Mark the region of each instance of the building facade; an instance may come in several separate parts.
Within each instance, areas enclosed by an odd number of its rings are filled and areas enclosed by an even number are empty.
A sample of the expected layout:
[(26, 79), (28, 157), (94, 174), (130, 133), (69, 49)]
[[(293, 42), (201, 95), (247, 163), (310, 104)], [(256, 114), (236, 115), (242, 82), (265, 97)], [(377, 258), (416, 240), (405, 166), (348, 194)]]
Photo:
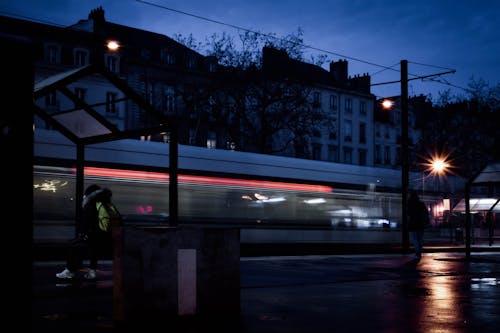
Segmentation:
[[(67, 27), (60, 27), (2, 16), (0, 22), (3, 33), (30, 39), (35, 47), (35, 82), (57, 74), (92, 64), (102, 65), (123, 80), (162, 114), (178, 116), (179, 143), (216, 148), (252, 151), (256, 146), (241, 135), (242, 119), (239, 109), (248, 107), (228, 91), (228, 73), (232, 70), (219, 65), (216, 58), (203, 55), (164, 35), (107, 22), (102, 7), (91, 11), (87, 18)], [(283, 51), (264, 47), (259, 78), (276, 83), (293, 82), (299, 86), (307, 102), (299, 109), (280, 104), (282, 115), (290, 115), (297, 110), (316, 115), (316, 122), (308, 128), (282, 128), (265, 144), (275, 148), (275, 154), (357, 165), (388, 167), (399, 166), (400, 123), (397, 111), (392, 112), (389, 120), (378, 116), (377, 99), (370, 91), (370, 78), (368, 74), (348, 76), (348, 60), (331, 61), (329, 71), (318, 66), (292, 59)], [(149, 120), (115, 87), (108, 82), (91, 77), (70, 87), (71, 92), (90, 105), (120, 130), (143, 127)], [(54, 114), (76, 109), (76, 105), (63, 94), (56, 92), (34, 102), (40, 107)], [(137, 139), (169, 142), (169, 133), (153, 133)], [(419, 133), (413, 128), (414, 121), (410, 120), (410, 142), (419, 142)], [(47, 124), (35, 118), (35, 127), (48, 128)], [(297, 116), (294, 120), (299, 125), (301, 117)], [(270, 125), (262, 121), (259, 128)], [(282, 142), (293, 142), (286, 146)]]

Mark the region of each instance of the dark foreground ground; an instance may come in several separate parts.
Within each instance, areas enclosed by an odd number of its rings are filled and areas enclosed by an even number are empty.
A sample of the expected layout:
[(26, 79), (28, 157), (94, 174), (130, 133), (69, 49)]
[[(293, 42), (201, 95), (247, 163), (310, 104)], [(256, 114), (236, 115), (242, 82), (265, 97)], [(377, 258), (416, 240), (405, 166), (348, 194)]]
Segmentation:
[(500, 253), (494, 249), (473, 252), (468, 258), (461, 252), (436, 248), (418, 261), (413, 261), (411, 255), (393, 253), (338, 255), (242, 257), (240, 266), (241, 296), (240, 309), (236, 315), (221, 313), (210, 318), (189, 317), (140, 323), (135, 327), (119, 325), (113, 322), (113, 278), (111, 261), (102, 261), (96, 282), (81, 281), (67, 283), (56, 280), (54, 274), (64, 267), (63, 261), (37, 261), (33, 262), (32, 332), (235, 332), (261, 333), (272, 332), (452, 332), (500, 332)]

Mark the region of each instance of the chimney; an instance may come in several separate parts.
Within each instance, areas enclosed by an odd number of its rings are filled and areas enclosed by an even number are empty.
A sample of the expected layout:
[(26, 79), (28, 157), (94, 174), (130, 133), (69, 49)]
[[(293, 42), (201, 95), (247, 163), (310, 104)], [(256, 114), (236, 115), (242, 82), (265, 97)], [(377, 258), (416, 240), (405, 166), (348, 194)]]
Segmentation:
[(104, 8), (103, 10), (101, 6), (97, 8), (91, 10), (89, 14), (89, 20), (93, 20), (96, 22), (102, 23), (105, 21), (104, 16)]
[(348, 77), (348, 63), (346, 59), (342, 60), (340, 60), (336, 62), (330, 62), (330, 72), (333, 76), (336, 82), (343, 82), (347, 81)]
[(369, 74), (370, 73), (365, 73), (362, 75), (357, 75), (353, 78), (349, 78), (349, 85), (351, 89), (361, 92), (366, 93), (370, 93), (371, 89), (371, 78)]

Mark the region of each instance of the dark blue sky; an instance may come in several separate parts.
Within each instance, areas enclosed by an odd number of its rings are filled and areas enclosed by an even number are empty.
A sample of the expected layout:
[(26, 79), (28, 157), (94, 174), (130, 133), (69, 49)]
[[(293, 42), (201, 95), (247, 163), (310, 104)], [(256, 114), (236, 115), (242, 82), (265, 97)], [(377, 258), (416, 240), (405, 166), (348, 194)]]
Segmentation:
[[(409, 81), (409, 95), (430, 95), (435, 100), (440, 92), (450, 89), (452, 94), (466, 96), (466, 91), (457, 87), (467, 88), (471, 78), (484, 80), (492, 87), (500, 84), (500, 0), (426, 0), (412, 1), (390, 0), (369, 1), (361, 0), (275, 0), (263, 1), (223, 0), (217, 1), (195, 0), (150, 0), (146, 1), (128, 0), (54, 0), (46, 1), (30, 0), (14, 1), (0, 0), (0, 14), (25, 18), (65, 26), (86, 18), (91, 9), (102, 6), (108, 21), (171, 36), (175, 34), (192, 35), (200, 41), (214, 33), (237, 34), (237, 29), (148, 4), (151, 3), (247, 29), (284, 36), (296, 33), (301, 27), (305, 44), (328, 52), (309, 51), (315, 54), (320, 53), (327, 54), (329, 60), (347, 59), (349, 63), (349, 75), (368, 73), (372, 75), (372, 83), (400, 80), (399, 72), (383, 68), (389, 67), (399, 70), (399, 64), (402, 59), (408, 60), (410, 77), (433, 74), (455, 69), (457, 73), (444, 75), (440, 80), (447, 84), (417, 80)], [(399, 84), (373, 86), (372, 92), (379, 97), (401, 94)]]

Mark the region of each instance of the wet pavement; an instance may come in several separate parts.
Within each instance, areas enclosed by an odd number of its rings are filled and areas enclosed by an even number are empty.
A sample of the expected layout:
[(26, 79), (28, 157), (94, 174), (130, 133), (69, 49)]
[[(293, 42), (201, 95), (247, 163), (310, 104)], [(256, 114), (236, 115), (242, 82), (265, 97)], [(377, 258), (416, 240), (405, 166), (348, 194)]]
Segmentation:
[(91, 283), (80, 278), (70, 283), (55, 278), (55, 273), (64, 268), (63, 262), (34, 262), (33, 270), (32, 332), (138, 332), (208, 332), (288, 332), (483, 332), (500, 332), (500, 252), (484, 252), (472, 253), (468, 261), (463, 253), (447, 252), (425, 253), (421, 261), (413, 261), (411, 255), (395, 254), (307, 256), (241, 258), (240, 272), (241, 284), (239, 315), (222, 314), (209, 318), (180, 316), (176, 321), (160, 321), (153, 323), (138, 323), (139, 327), (117, 325), (113, 321), (113, 281), (111, 261), (101, 262), (97, 280)]

